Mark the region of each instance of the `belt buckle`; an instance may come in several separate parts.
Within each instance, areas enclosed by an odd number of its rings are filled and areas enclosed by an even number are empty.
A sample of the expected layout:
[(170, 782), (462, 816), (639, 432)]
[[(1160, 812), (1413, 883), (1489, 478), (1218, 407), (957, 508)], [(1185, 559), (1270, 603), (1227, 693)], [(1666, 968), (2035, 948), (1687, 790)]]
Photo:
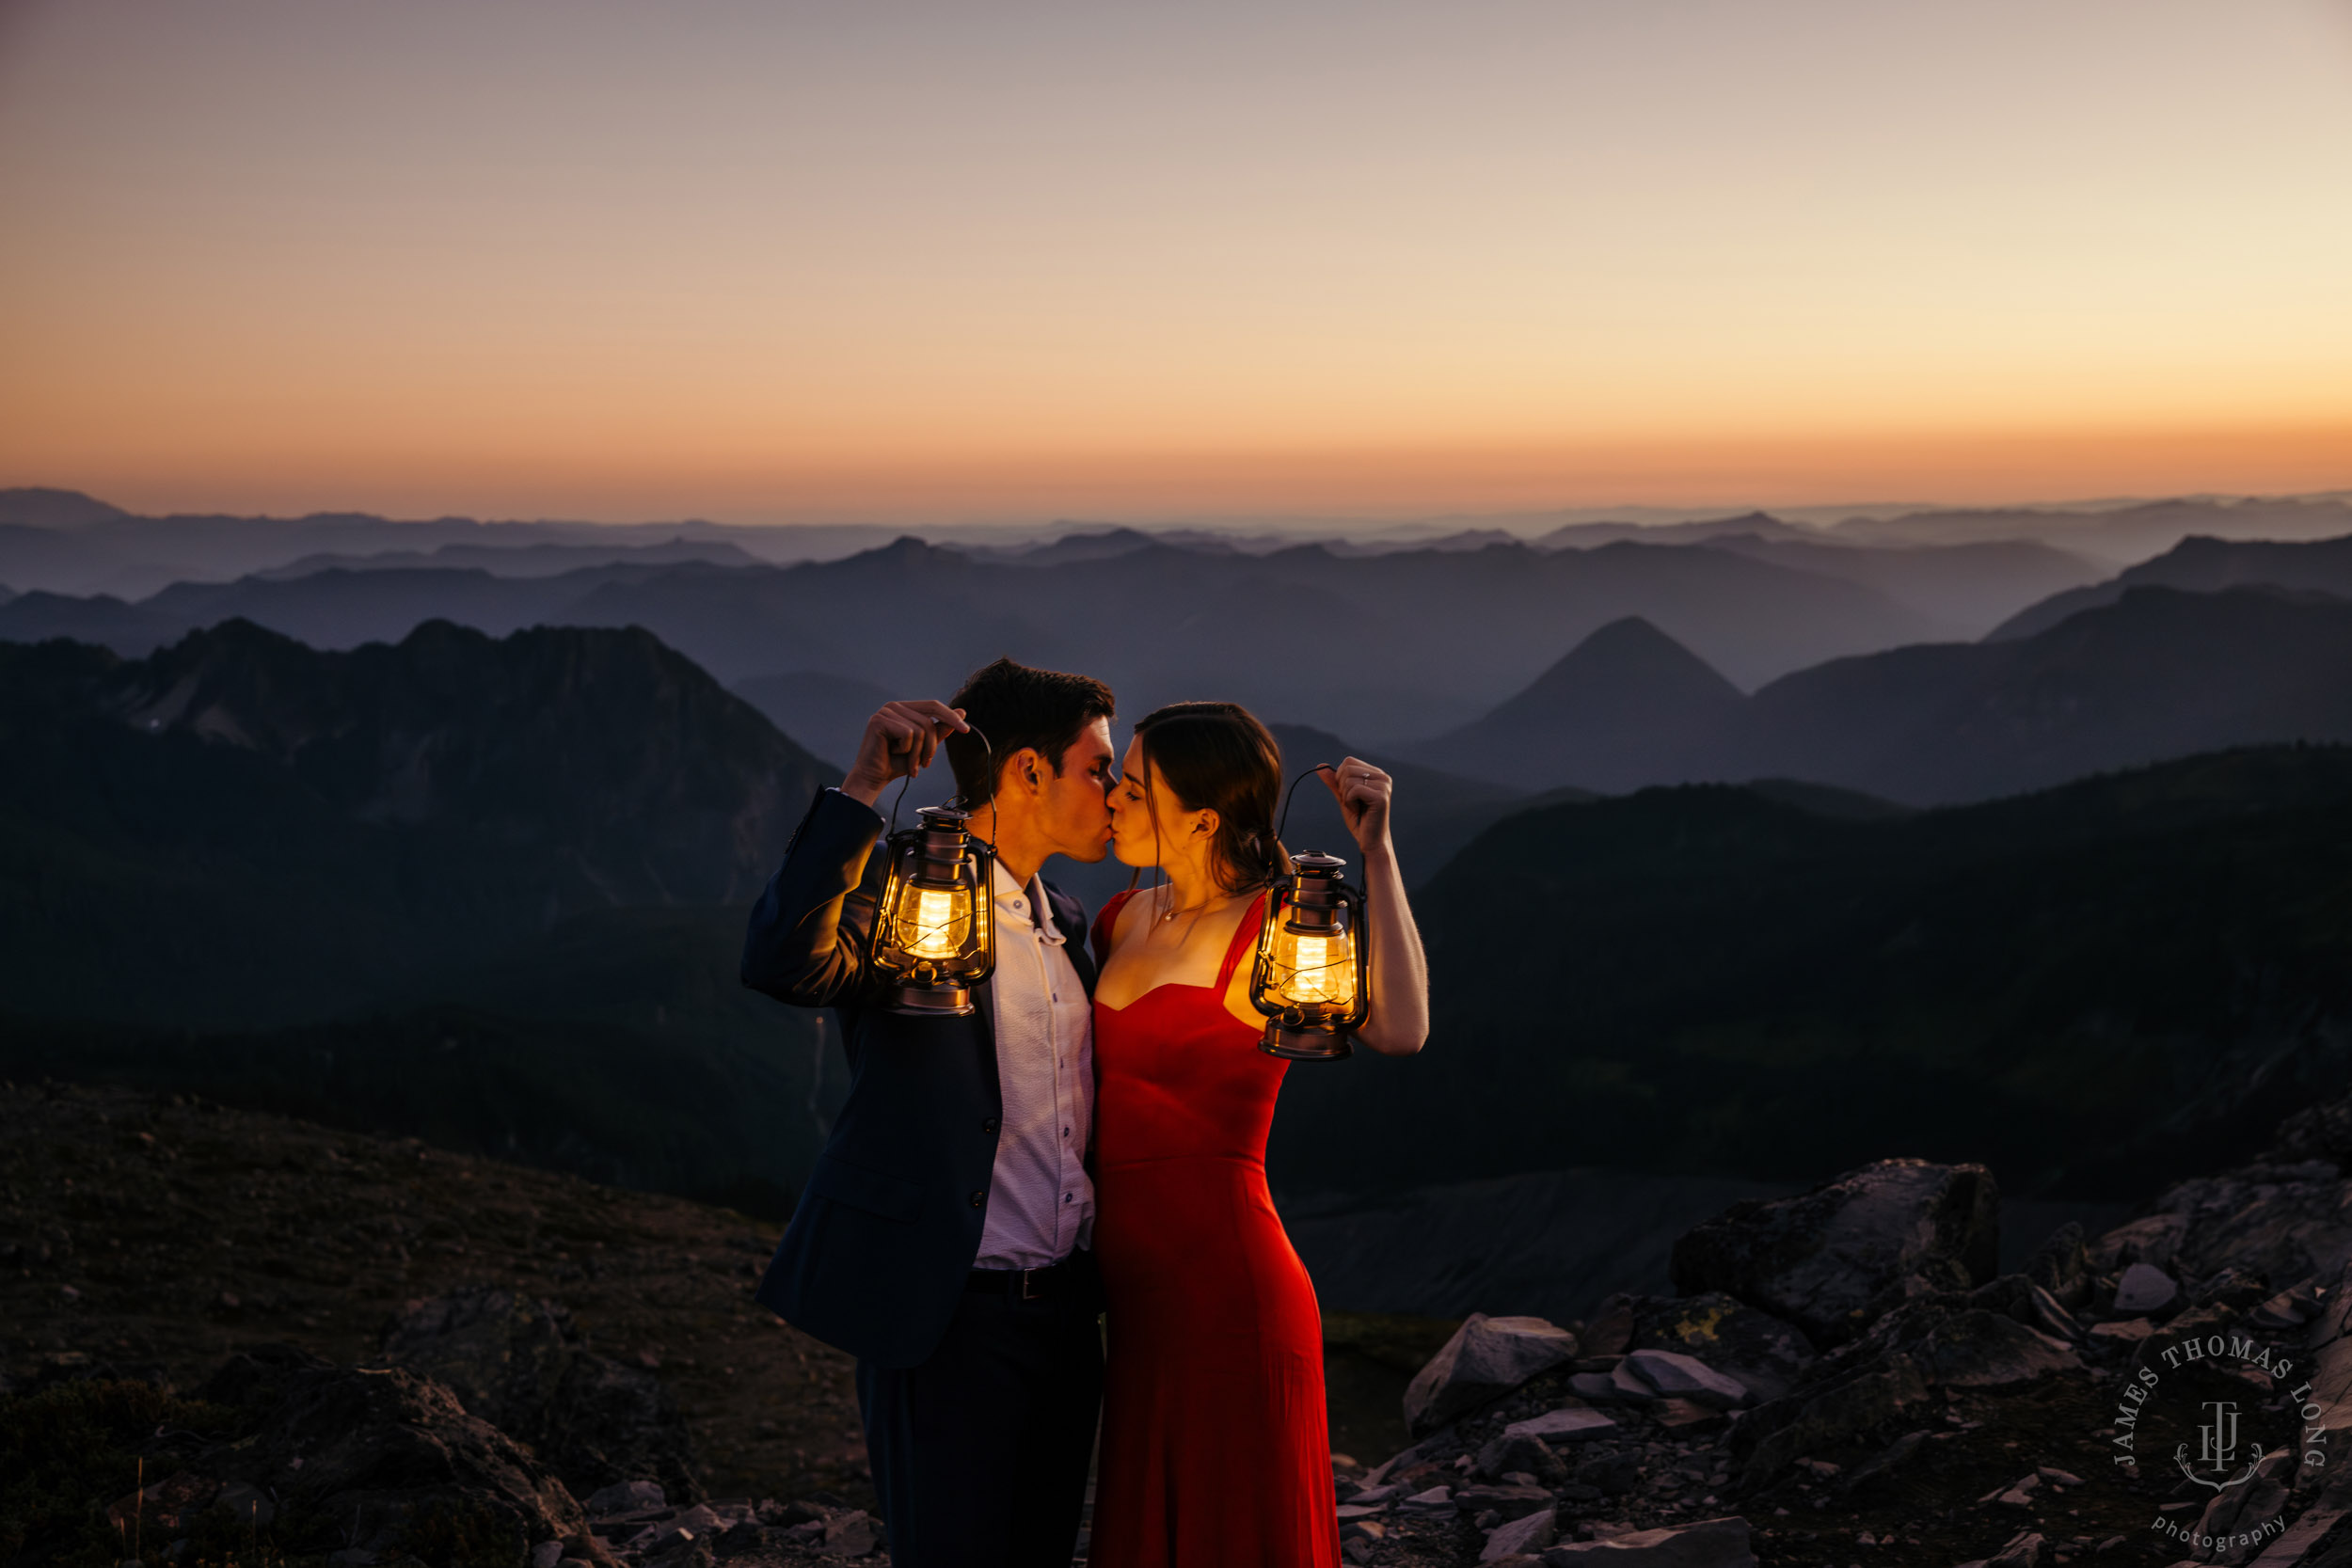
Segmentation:
[(1031, 1275), (1041, 1271), (1025, 1269), (1020, 1271), (1019, 1281), (1020, 1291), (1017, 1299), (1025, 1302), (1042, 1298), (1042, 1293), (1031, 1291)]

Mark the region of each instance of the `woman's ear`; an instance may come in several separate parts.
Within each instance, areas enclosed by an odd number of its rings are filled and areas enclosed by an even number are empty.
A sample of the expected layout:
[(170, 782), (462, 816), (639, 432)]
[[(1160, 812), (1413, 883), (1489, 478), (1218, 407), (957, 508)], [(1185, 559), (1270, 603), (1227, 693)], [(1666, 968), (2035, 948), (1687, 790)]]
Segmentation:
[(1214, 839), (1221, 824), (1219, 815), (1213, 809), (1204, 809), (1196, 816), (1192, 832), (1197, 835), (1204, 834)]

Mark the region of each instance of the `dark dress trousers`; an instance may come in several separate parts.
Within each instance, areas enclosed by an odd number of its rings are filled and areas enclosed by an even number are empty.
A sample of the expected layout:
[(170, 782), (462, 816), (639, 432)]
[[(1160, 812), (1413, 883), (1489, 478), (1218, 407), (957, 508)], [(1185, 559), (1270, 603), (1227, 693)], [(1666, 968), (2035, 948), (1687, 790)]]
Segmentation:
[[(836, 1008), (851, 1074), (851, 1089), (756, 1295), (794, 1326), (859, 1357), (858, 1384), (876, 1485), (882, 1498), (893, 1560), (903, 1568), (1070, 1561), (1099, 1407), (1101, 1354), (1089, 1255), (1060, 1272), (1059, 1290), (1036, 1300), (972, 1290), (1002, 1116), (990, 986), (975, 989), (975, 1016), (914, 1018), (884, 1009), (882, 981), (864, 957), (887, 864), (874, 850), (884, 826), (874, 810), (831, 788), (818, 794), (751, 916), (741, 968), (743, 984), (794, 1006)], [(1089, 997), (1095, 981), (1082, 906), (1046, 884), (1051, 915)]]

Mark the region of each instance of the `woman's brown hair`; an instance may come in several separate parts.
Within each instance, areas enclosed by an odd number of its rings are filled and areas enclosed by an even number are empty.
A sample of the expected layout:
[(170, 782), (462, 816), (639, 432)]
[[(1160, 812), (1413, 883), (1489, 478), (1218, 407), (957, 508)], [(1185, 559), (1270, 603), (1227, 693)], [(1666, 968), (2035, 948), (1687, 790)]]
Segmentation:
[(1279, 746), (1265, 726), (1240, 705), (1222, 702), (1182, 702), (1158, 707), (1136, 722), (1134, 733), (1145, 776), (1137, 781), (1149, 800), (1154, 769), (1185, 810), (1215, 810), (1220, 821), (1213, 847), (1213, 863), (1220, 884), (1229, 895), (1263, 884), (1283, 868), (1286, 859), (1276, 838), (1275, 818), (1280, 796), (1283, 765)]

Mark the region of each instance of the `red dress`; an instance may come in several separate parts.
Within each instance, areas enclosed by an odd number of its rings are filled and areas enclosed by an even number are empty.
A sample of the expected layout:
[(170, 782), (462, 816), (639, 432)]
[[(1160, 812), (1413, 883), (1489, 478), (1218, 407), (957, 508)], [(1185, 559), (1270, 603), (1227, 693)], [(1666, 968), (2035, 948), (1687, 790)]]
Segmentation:
[[(1227, 986), (1263, 921), (1263, 897), (1245, 915), (1213, 987), (1162, 983), (1121, 1009), (1096, 1003), (1096, 1249), (1107, 1298), (1108, 1348), (1102, 1443), (1089, 1568), (1333, 1568), (1341, 1556), (1324, 1387), (1320, 1317), (1314, 1291), (1271, 1203), (1263, 1160), (1276, 1101), (1288, 1063), (1257, 1051), (1258, 1031), (1224, 1006)], [(1097, 957), (1106, 960), (1125, 893), (1108, 902), (1092, 930)]]

